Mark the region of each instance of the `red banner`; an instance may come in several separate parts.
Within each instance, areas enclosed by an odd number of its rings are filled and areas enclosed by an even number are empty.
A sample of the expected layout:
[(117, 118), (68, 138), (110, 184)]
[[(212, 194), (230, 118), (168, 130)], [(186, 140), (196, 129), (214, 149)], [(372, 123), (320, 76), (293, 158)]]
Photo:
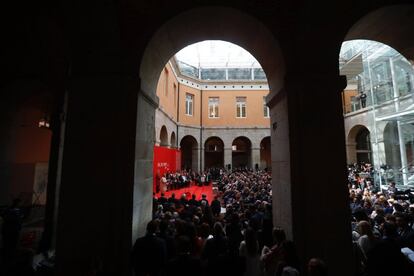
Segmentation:
[(153, 191), (158, 192), (157, 186), (161, 177), (167, 172), (175, 172), (180, 169), (181, 159), (181, 152), (180, 150), (163, 147), (158, 146), (154, 146), (153, 170)]

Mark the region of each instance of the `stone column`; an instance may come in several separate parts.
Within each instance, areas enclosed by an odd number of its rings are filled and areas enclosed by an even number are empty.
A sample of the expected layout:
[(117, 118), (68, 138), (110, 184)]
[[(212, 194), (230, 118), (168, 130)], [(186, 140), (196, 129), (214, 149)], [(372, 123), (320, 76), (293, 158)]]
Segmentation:
[(205, 151), (204, 147), (200, 147), (199, 150), (199, 172), (202, 172), (204, 170), (205, 162), (204, 163), (205, 159)]
[(259, 170), (261, 166), (260, 153), (260, 148), (252, 148), (251, 151), (251, 168), (254, 169), (255, 169), (255, 164), (258, 164)]
[(136, 129), (135, 156), (134, 192), (133, 203), (132, 237), (132, 241), (134, 241), (139, 237), (144, 235), (146, 231), (146, 225), (152, 218), (152, 204), (153, 182), (153, 158), (154, 136), (155, 110), (157, 106), (157, 102), (145, 93), (141, 91), (138, 95), (138, 108)]
[[(307, 261), (312, 257), (317, 256), (325, 260), (336, 271), (337, 275), (352, 275), (352, 247), (350, 221), (350, 213), (347, 200), (348, 196), (345, 183), (346, 179), (345, 171), (346, 161), (344, 131), (344, 123), (342, 111), (341, 92), (346, 84), (345, 78), (329, 74), (311, 75), (292, 73), (287, 76), (284, 89), (270, 96), (271, 115), (272, 147), (273, 199), (274, 224), (286, 229), (288, 238), (293, 238), (301, 260)], [(315, 177), (315, 172), (319, 166), (323, 167), (323, 178), (329, 181), (321, 181), (321, 177)], [(341, 248), (341, 252), (338, 256), (337, 248)]]
[[(134, 187), (135, 136), (137, 116), (137, 102), (138, 80), (117, 74), (97, 74), (92, 75), (72, 76), (71, 84), (69, 89), (61, 175), (57, 202), (56, 271), (56, 275), (82, 275), (93, 257), (103, 262), (103, 271), (111, 275), (130, 275), (130, 266), (129, 258), (132, 242), (132, 225), (133, 212), (140, 212), (133, 205)], [(136, 162), (136, 167), (151, 171), (150, 162)], [(139, 109), (140, 123), (149, 114)], [(147, 135), (153, 135), (153, 129), (139, 129)], [(152, 185), (141, 190), (151, 190)], [(151, 149), (149, 144), (143, 151)], [(135, 184), (145, 186), (146, 182)], [(151, 156), (151, 152), (142, 155)], [(134, 224), (134, 230), (140, 227)]]
[(192, 170), (194, 171), (198, 171), (200, 167), (200, 162), (199, 155), (200, 149), (198, 147), (194, 147), (192, 150)]
[(346, 144), (347, 164), (348, 164), (356, 163), (357, 161), (356, 145), (358, 144), (349, 142)]
[(224, 166), (227, 170), (227, 166), (229, 163), (232, 167), (233, 170), (232, 157), (232, 148), (226, 148), (225, 146), (224, 151)]

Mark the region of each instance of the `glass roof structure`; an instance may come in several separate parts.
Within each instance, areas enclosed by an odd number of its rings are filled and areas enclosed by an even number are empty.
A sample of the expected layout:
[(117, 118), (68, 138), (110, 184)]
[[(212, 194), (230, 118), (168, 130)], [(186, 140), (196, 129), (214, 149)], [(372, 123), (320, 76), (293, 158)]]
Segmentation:
[(241, 47), (229, 42), (217, 40), (208, 40), (190, 45), (179, 51), (174, 57), (177, 66), (181, 74), (193, 78), (205, 81), (266, 81), (266, 76), (258, 61), (247, 51)]

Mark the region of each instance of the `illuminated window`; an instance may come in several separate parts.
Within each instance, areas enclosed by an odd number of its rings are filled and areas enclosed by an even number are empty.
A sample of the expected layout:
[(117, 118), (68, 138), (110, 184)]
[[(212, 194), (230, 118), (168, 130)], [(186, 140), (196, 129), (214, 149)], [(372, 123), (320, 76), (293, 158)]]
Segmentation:
[(219, 97), (209, 97), (209, 114), (209, 118), (218, 118), (219, 116)]
[(191, 94), (187, 93), (186, 96), (186, 97), (185, 114), (188, 115), (192, 116), (193, 114), (193, 102), (194, 96)]
[(239, 118), (245, 118), (246, 116), (246, 97), (236, 97), (236, 117)]

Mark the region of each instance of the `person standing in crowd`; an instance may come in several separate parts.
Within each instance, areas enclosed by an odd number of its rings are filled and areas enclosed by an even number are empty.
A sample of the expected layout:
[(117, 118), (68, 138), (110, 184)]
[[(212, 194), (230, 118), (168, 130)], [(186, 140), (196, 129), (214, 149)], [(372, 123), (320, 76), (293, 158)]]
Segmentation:
[(326, 276), (328, 275), (327, 270), (327, 268), (325, 264), (321, 259), (317, 258), (311, 258), (308, 263), (307, 268), (308, 276)]
[(165, 241), (157, 236), (156, 234), (158, 227), (158, 222), (152, 219), (147, 225), (147, 232), (145, 236), (137, 239), (133, 247), (132, 254), (132, 262), (135, 274), (135, 276), (161, 276), (166, 262), (167, 256), (167, 249)]
[(219, 201), (217, 196), (216, 195), (211, 203), (211, 209), (213, 216), (217, 217), (220, 213), (221, 209), (221, 205), (220, 201)]
[(266, 276), (275, 275), (277, 268), (283, 257), (281, 247), (282, 249), (282, 243), (286, 240), (286, 236), (284, 231), (281, 227), (277, 227), (273, 229), (272, 236), (273, 234), (274, 245), (270, 248), (266, 247), (268, 246), (263, 247), (261, 255), (261, 259), (264, 265), (264, 275)]
[(188, 236), (182, 235), (177, 237), (176, 241), (177, 247), (177, 256), (173, 258), (167, 262), (165, 271), (164, 275), (190, 276), (199, 275), (203, 275), (201, 262), (200, 258), (196, 257), (191, 254), (191, 242)]
[(368, 254), (368, 253), (374, 246), (377, 242), (377, 238), (374, 235), (372, 231), (372, 227), (368, 221), (363, 220), (358, 223), (357, 228), (358, 234), (359, 232), (358, 244), (364, 254), (365, 258)]
[(209, 202), (208, 202), (206, 194), (202, 194), (202, 199), (200, 201), (200, 205), (209, 206)]
[(240, 257), (244, 257), (245, 263), (245, 269), (244, 276), (258, 276), (262, 275), (262, 272), (260, 260), (259, 245), (256, 232), (251, 228), (247, 228), (244, 232), (244, 240), (240, 244), (239, 251)]

